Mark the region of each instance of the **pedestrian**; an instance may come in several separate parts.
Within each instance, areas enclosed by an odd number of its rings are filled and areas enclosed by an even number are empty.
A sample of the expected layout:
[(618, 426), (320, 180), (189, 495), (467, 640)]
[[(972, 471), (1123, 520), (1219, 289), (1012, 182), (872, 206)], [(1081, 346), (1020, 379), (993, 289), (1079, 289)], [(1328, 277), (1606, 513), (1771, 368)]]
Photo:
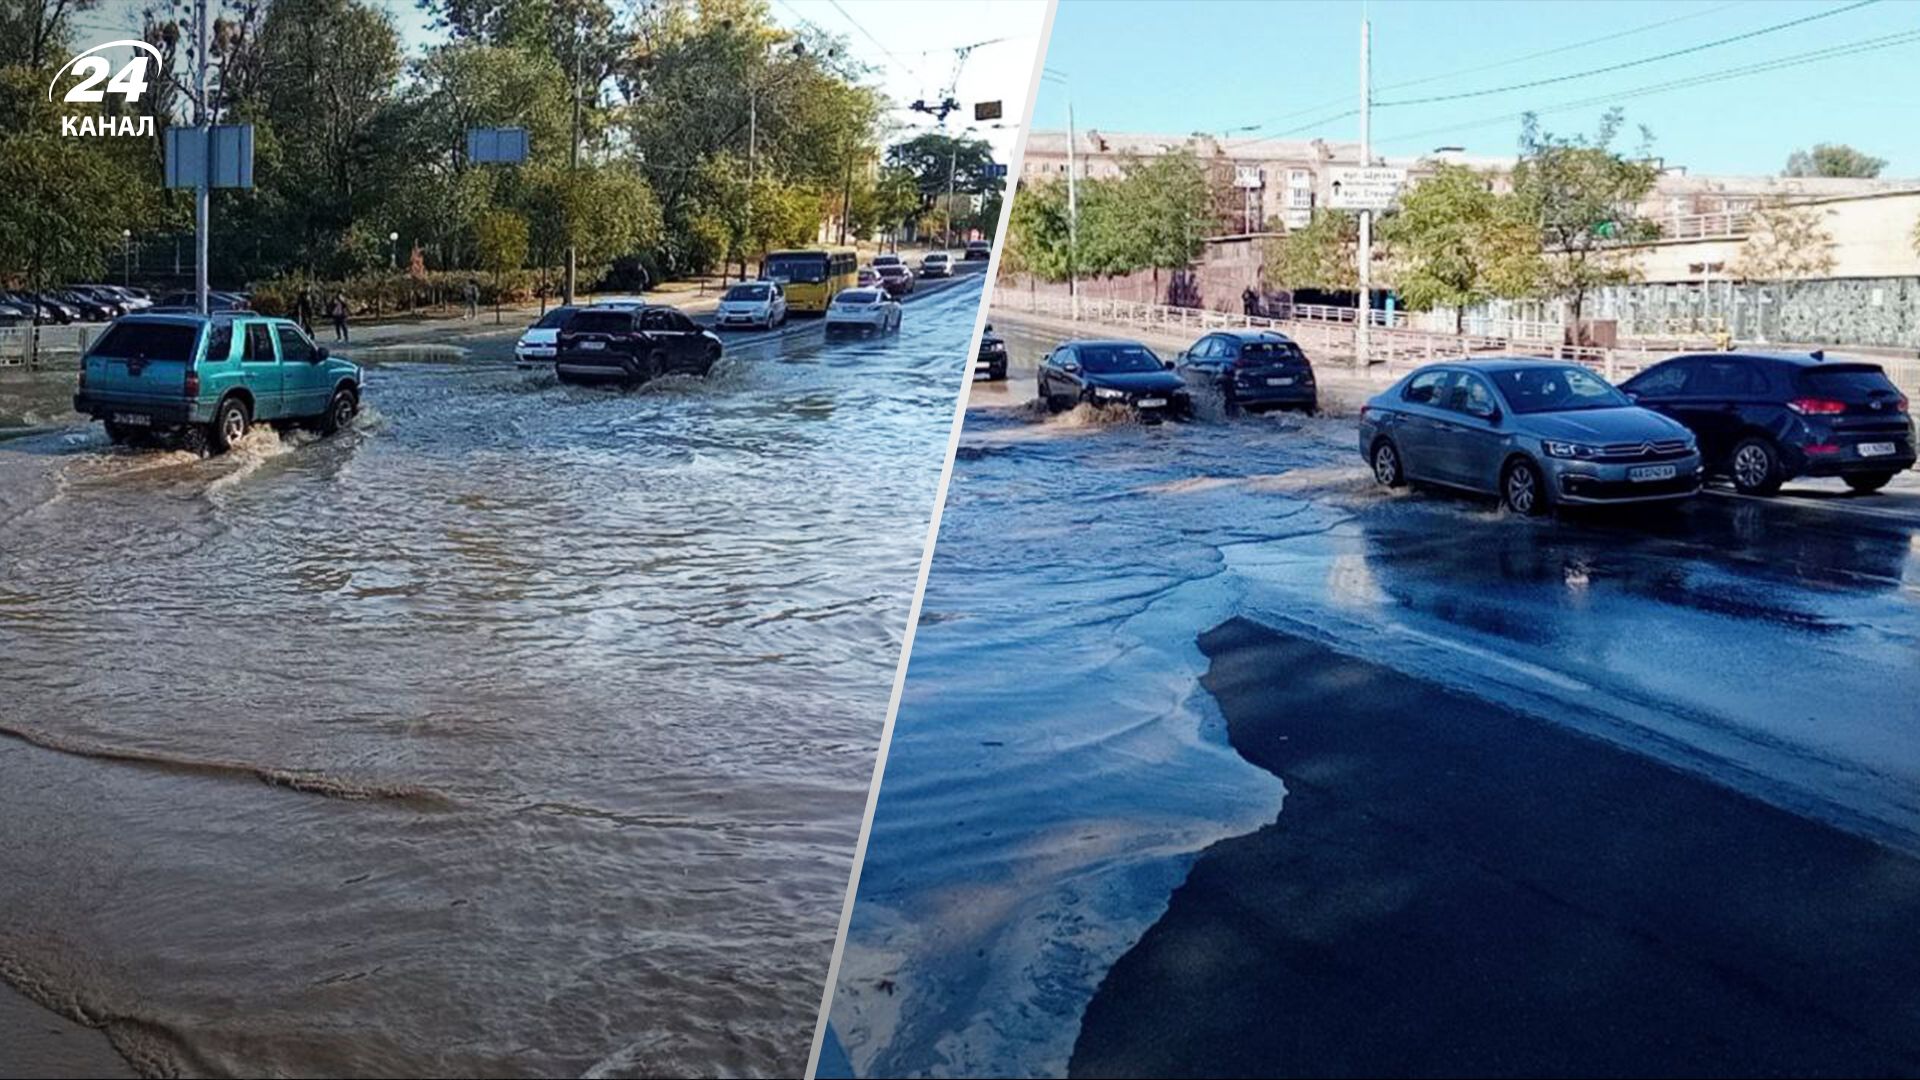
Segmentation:
[(348, 328), (348, 304), (344, 294), (337, 292), (329, 306), (328, 311), (333, 323), (335, 334), (335, 341), (344, 343), (349, 341)]
[(296, 320), (307, 335), (312, 337), (313, 298), (311, 288), (307, 286), (302, 286), (297, 294), (295, 304), (295, 314)]
[(1258, 314), (1258, 296), (1253, 288), (1249, 286), (1243, 292), (1243, 302), (1244, 314), (1250, 317)]
[(465, 313), (464, 318), (471, 319), (477, 318), (478, 311), (479, 289), (476, 279), (470, 277), (463, 290), (465, 302)]

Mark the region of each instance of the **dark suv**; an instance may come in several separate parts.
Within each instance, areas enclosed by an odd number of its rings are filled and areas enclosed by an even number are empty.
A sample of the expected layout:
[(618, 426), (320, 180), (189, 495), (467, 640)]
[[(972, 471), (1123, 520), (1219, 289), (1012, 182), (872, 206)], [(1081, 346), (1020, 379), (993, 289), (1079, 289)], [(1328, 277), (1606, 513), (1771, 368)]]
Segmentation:
[(1178, 356), (1177, 368), (1188, 382), (1204, 386), (1219, 394), (1229, 412), (1240, 407), (1254, 412), (1273, 407), (1297, 408), (1310, 413), (1317, 411), (1317, 388), (1312, 365), (1297, 344), (1284, 334), (1268, 330), (1219, 331), (1202, 337)]
[(1914, 432), (1906, 399), (1877, 364), (1826, 360), (1822, 351), (1809, 354), (1713, 354), (1678, 356), (1651, 367), (1621, 385), (1638, 404), (1678, 420), (1697, 436), (1707, 472), (1728, 477), (1742, 493), (1771, 495), (1787, 480), (1800, 476), (1839, 477), (1857, 492), (1874, 492), (1915, 463)]
[(695, 324), (676, 308), (636, 305), (586, 307), (575, 312), (562, 327), (556, 341), (556, 375), (561, 382), (580, 384), (607, 383), (634, 387), (668, 374), (691, 374), (705, 377), (723, 353), (720, 338)]
[(986, 371), (989, 381), (1004, 381), (1008, 376), (1008, 353), (1004, 340), (993, 332), (991, 324), (985, 327), (978, 351), (975, 372)]

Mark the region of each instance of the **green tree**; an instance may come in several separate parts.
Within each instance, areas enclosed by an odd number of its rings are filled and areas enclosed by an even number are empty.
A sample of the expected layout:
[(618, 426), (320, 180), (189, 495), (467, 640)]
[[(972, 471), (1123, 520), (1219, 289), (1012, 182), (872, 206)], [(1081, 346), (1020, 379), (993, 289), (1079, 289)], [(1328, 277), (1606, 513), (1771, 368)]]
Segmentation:
[(573, 169), (560, 165), (545, 164), (528, 167), (525, 183), (525, 198), (532, 254), (542, 268), (556, 265), (569, 245), (574, 246), (581, 279), (589, 282), (600, 276), (617, 258), (652, 250), (660, 243), (663, 226), (658, 202), (644, 178), (618, 165)]
[(927, 132), (887, 148), (887, 164), (913, 174), (924, 205), (931, 205), (934, 199), (948, 192), (950, 170), (952, 175), (952, 190), (958, 193), (979, 194), (1003, 189), (1004, 181), (992, 174), (994, 163), (990, 144), (983, 140), (938, 132)]
[(1742, 244), (1733, 270), (1742, 278), (1754, 282), (1783, 283), (1817, 277), (1830, 273), (1835, 263), (1833, 238), (1824, 228), (1820, 207), (1775, 201), (1758, 208), (1752, 216), (1749, 234)]
[(1634, 271), (1620, 253), (1621, 246), (1651, 240), (1658, 235), (1657, 225), (1638, 216), (1637, 207), (1656, 180), (1657, 168), (1642, 154), (1632, 160), (1610, 149), (1624, 117), (1616, 108), (1604, 116), (1595, 136), (1558, 137), (1542, 130), (1532, 113), (1523, 118), (1520, 157), (1511, 176), (1521, 214), (1538, 228), (1545, 257), (1542, 280), (1546, 290), (1568, 302), (1576, 334), (1580, 334), (1585, 300), (1594, 289), (1631, 280)]
[(1820, 143), (1809, 150), (1795, 150), (1789, 155), (1784, 172), (1787, 177), (1875, 178), (1879, 176), (1887, 163), (1885, 159), (1872, 156), (1844, 144)]
[(1273, 288), (1288, 290), (1311, 289), (1331, 291), (1354, 291), (1358, 289), (1357, 261), (1358, 243), (1358, 222), (1354, 215), (1342, 211), (1315, 209), (1307, 225), (1268, 240), (1263, 249), (1262, 282)]
[(1128, 160), (1122, 164), (1122, 177), (1113, 193), (1114, 205), (1109, 220), (1122, 231), (1119, 249), (1125, 253), (1131, 269), (1151, 269), (1156, 297), (1159, 293), (1160, 270), (1185, 270), (1204, 248), (1204, 241), (1214, 233), (1213, 195), (1205, 168), (1189, 150), (1177, 149), (1149, 158)]
[(529, 251), (529, 228), (526, 218), (509, 210), (493, 209), (481, 214), (476, 226), (476, 249), (481, 267), (492, 274), (495, 288), (496, 323), (499, 321), (499, 305), (504, 276), (524, 265)]
[(1413, 310), (1454, 309), (1459, 331), (1467, 308), (1496, 296), (1523, 296), (1537, 292), (1543, 273), (1538, 229), (1525, 219), (1515, 197), (1494, 194), (1486, 177), (1465, 166), (1443, 164), (1404, 195), (1398, 210), (1381, 218), (1379, 237), (1393, 264), (1392, 280), (1399, 297)]
[(1069, 219), (1065, 184), (1059, 180), (1042, 180), (1023, 185), (1016, 195), (1003, 248), (1001, 269), (1003, 274), (1025, 273), (1039, 280), (1054, 282), (1067, 280), (1074, 268), (1069, 247)]

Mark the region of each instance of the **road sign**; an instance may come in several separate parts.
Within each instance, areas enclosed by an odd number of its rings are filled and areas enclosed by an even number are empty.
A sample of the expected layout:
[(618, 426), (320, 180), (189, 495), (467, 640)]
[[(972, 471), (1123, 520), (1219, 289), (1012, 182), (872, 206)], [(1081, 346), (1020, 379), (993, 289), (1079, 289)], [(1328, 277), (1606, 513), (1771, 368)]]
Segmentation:
[[(165, 187), (196, 189), (205, 175), (211, 188), (253, 188), (254, 142), (252, 125), (215, 125), (208, 129), (185, 126), (168, 127), (165, 132)], [(212, 138), (211, 154), (207, 148), (209, 131)]]
[(974, 107), (974, 121), (998, 120), (1002, 118), (1002, 102), (997, 101), (977, 102)]
[(989, 176), (1000, 178), (1005, 178), (1008, 174), (1008, 165), (1004, 163), (991, 163)]
[(1249, 190), (1262, 188), (1264, 184), (1264, 171), (1259, 165), (1235, 165), (1234, 187)]
[(1328, 206), (1337, 209), (1384, 211), (1393, 205), (1406, 181), (1406, 170), (1399, 168), (1371, 167), (1334, 167), (1329, 170), (1330, 184)]
[(519, 127), (476, 128), (467, 130), (467, 145), (469, 161), (475, 164), (488, 163), (521, 164), (527, 160), (529, 148), (527, 130)]

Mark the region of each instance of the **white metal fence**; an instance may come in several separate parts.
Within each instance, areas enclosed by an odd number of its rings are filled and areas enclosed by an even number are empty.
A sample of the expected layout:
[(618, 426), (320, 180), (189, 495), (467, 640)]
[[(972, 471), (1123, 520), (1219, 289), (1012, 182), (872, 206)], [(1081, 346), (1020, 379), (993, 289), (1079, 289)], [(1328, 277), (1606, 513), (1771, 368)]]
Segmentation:
[[(1242, 315), (1208, 309), (1176, 307), (1113, 299), (1056, 297), (1009, 290), (996, 292), (993, 305), (1008, 310), (1135, 331), (1197, 336), (1218, 329), (1269, 328), (1286, 334), (1319, 359), (1354, 364), (1356, 308), (1292, 305), (1283, 318)], [(1458, 333), (1413, 327), (1398, 318), (1389, 325), (1384, 311), (1374, 310), (1366, 368), (1384, 365), (1390, 373), (1453, 357), (1510, 353), (1554, 357), (1578, 362), (1613, 380), (1624, 379), (1675, 352), (1674, 347), (1645, 345), (1607, 348), (1560, 345), (1560, 326), (1516, 320), (1486, 320), (1487, 326), (1507, 333)], [(1513, 336), (1515, 329), (1534, 334), (1530, 337)]]
[(34, 363), (36, 359), (42, 364), (83, 354), (106, 324), (90, 324), (77, 326), (38, 326), (39, 343), (36, 350), (34, 343), (35, 328), (31, 325), (0, 327), (0, 367), (24, 366)]

